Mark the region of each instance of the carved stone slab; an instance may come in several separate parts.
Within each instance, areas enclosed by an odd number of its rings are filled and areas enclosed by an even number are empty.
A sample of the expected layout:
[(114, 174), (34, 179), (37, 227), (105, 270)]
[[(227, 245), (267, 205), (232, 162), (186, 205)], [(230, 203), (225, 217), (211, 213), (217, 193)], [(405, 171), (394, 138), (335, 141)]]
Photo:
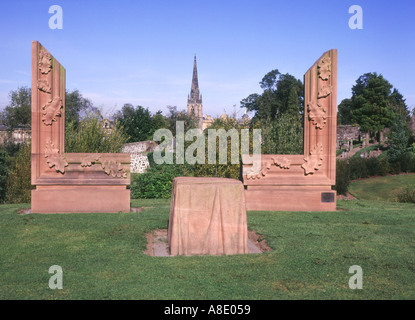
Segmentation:
[(31, 105), (32, 123), (31, 180), (36, 189), (32, 190), (32, 213), (84, 212), (108, 212), (129, 211), (130, 205), (130, 192), (125, 187), (130, 184), (130, 154), (84, 154), (65, 153), (64, 139), (65, 135), (65, 70), (57, 60), (37, 41), (32, 41), (32, 101)]
[[(305, 210), (316, 210), (329, 211), (336, 210), (336, 202), (321, 201), (323, 192), (326, 200), (328, 191), (333, 192), (330, 187), (335, 184), (336, 162), (337, 93), (337, 49), (332, 49), (323, 54), (304, 75), (305, 94), (304, 135), (304, 155), (262, 155), (260, 173), (250, 175), (249, 173), (243, 176), (243, 181), (246, 188), (246, 194), (247, 210), (290, 210), (294, 211)], [(246, 156), (242, 156), (242, 165), (248, 171), (251, 166)]]

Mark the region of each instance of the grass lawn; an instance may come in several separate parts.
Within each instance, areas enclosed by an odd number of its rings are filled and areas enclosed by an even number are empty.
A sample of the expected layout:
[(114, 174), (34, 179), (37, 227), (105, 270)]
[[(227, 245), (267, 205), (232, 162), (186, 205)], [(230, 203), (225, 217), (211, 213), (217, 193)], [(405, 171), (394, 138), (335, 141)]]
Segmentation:
[(401, 175), (380, 177), (377, 177), (355, 181), (352, 182), (349, 187), (349, 193), (361, 200), (376, 200), (395, 201), (398, 192), (407, 186), (411, 186), (415, 187), (415, 174), (405, 174)]
[[(415, 205), (373, 201), (338, 201), (338, 212), (248, 212), (248, 226), (265, 237), (272, 251), (260, 254), (226, 256), (152, 257), (142, 254), (146, 246), (145, 233), (158, 228), (167, 228), (170, 200), (134, 200), (132, 205), (148, 207), (142, 212), (111, 214), (106, 213), (86, 214), (17, 214), (18, 210), (29, 205), (0, 205), (1, 246), (0, 251), (0, 299), (229, 299), (415, 299), (414, 281), (415, 277)], [(349, 269), (354, 264), (363, 268), (363, 290), (352, 290), (348, 287)], [(48, 271), (51, 265), (60, 265), (63, 270), (63, 290), (52, 290), (47, 286), (51, 275)]]

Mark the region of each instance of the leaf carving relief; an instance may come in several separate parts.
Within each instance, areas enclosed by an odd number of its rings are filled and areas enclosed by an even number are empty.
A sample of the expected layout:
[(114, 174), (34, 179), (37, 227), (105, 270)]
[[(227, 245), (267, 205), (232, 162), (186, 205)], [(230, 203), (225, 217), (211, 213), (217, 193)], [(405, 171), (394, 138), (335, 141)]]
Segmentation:
[(321, 129), (324, 127), (327, 121), (327, 114), (325, 109), (322, 105), (313, 103), (314, 102), (310, 102), (307, 104), (308, 108), (309, 118), (316, 127), (316, 128)]
[[(272, 164), (274, 164), (282, 169), (290, 169), (291, 161), (287, 158), (283, 156), (275, 156), (271, 158), (271, 161), (266, 161), (258, 174), (250, 174), (249, 171), (246, 175), (247, 179), (253, 179), (251, 180), (260, 179), (265, 176), (266, 176), (267, 172), (271, 169)], [(254, 169), (250, 169), (252, 173), (252, 171)]]
[(330, 95), (332, 91), (332, 86), (330, 85), (324, 85), (319, 89), (318, 93), (318, 97), (316, 98), (320, 99), (324, 98)]
[(38, 89), (46, 93), (51, 93), (51, 87), (48, 81), (44, 79), (40, 79), (39, 81), (38, 79)]
[(95, 155), (88, 155), (88, 156), (82, 159), (81, 164), (82, 167), (90, 167), (97, 161), (98, 161), (100, 157)]
[(84, 167), (91, 167), (94, 163), (99, 161), (101, 162), (101, 166), (104, 171), (107, 175), (111, 176), (114, 178), (127, 178), (127, 172), (122, 168), (122, 164), (114, 160), (112, 160), (106, 159), (99, 155), (93, 154), (92, 154), (85, 157), (81, 160), (81, 166)]
[(121, 163), (117, 162), (113, 160), (101, 160), (101, 165), (104, 170), (106, 174), (111, 176), (114, 178), (127, 178), (127, 174), (123, 168), (122, 167)]
[(61, 109), (63, 105), (62, 99), (59, 97), (57, 97), (52, 100), (49, 100), (49, 101), (46, 105), (42, 107), (43, 111), (42, 116), (42, 120), (45, 125), (52, 125), (52, 122), (56, 121), (56, 117), (61, 115)]
[(317, 67), (318, 67), (318, 74), (320, 78), (324, 81), (326, 81), (329, 79), (331, 72), (331, 58), (328, 56), (326, 56), (320, 61)]
[(265, 176), (267, 172), (270, 168), (272, 163), (269, 161), (268, 160), (265, 164), (265, 166), (263, 166), (258, 174), (252, 174), (248, 173), (253, 171), (253, 169), (247, 169), (250, 170), (246, 175), (247, 179), (256, 180), (254, 179), (259, 179)]
[(47, 158), (46, 164), (47, 163), (48, 164), (50, 168), (55, 167), (56, 171), (59, 172), (64, 173), (64, 168), (69, 165), (68, 164), (65, 159), (59, 152), (59, 148), (55, 148), (54, 144), (50, 141), (49, 140), (46, 144), (45, 153), (45, 158)]
[(274, 156), (276, 157), (272, 157), (272, 159), (274, 162), (274, 164), (282, 169), (290, 169), (290, 166), (291, 162), (288, 158), (281, 156)]
[(39, 53), (39, 64), (38, 62), (40, 72), (43, 74), (45, 74), (49, 73), (52, 67), (52, 61), (51, 63), (52, 58), (49, 52), (48, 52), (43, 48), (42, 48)]
[(301, 167), (305, 170), (305, 175), (312, 174), (320, 169), (321, 165), (322, 167), (323, 159), (322, 155), (323, 153), (323, 146), (321, 143), (317, 143), (319, 144), (314, 145), (310, 151), (310, 155), (308, 157), (304, 158), (305, 163), (303, 163)]

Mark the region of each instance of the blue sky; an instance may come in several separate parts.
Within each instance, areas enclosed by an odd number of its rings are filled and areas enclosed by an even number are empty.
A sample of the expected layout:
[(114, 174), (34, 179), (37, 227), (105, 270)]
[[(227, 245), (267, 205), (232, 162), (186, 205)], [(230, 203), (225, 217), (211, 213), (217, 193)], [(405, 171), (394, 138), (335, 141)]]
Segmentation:
[[(242, 114), (239, 102), (251, 93), (260, 92), (259, 82), (267, 72), (277, 68), (281, 73), (289, 73), (302, 80), (305, 72), (323, 52), (333, 48), (338, 49), (338, 102), (351, 96), (351, 88), (359, 76), (368, 72), (380, 73), (403, 94), (410, 109), (415, 108), (415, 1), (409, 0), (384, 1), (380, 0), (294, 0), (290, 1), (268, 0), (192, 0), (137, 0), (133, 1), (57, 0), (50, 1), (42, 0), (1, 0), (0, 8), (0, 110), (9, 102), (8, 93), (20, 86), (30, 86), (31, 58), (31, 40), (40, 41), (60, 62), (66, 69), (66, 87), (70, 90), (77, 89), (108, 115), (121, 108), (124, 103), (146, 106), (153, 112), (160, 110), (167, 114), (167, 105), (175, 105), (180, 109), (186, 109), (187, 96), (190, 91), (194, 53), (197, 57), (200, 89), (203, 96), (204, 113), (214, 116), (235, 111), (233, 105)], [(349, 7), (353, 5), (360, 5), (363, 10), (363, 29), (349, 29)], [(63, 29), (49, 29), (49, 7), (53, 5), (60, 5), (63, 11)]]

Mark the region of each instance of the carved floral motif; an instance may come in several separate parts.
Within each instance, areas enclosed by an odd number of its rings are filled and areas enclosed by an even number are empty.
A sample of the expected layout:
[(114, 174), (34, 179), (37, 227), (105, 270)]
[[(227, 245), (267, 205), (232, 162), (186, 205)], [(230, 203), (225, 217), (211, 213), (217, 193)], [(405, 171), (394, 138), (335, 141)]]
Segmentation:
[(48, 164), (50, 168), (55, 167), (56, 171), (59, 172), (64, 173), (64, 168), (69, 165), (68, 164), (65, 159), (59, 152), (59, 148), (55, 148), (54, 144), (50, 141), (49, 140), (46, 144), (45, 153), (45, 158), (47, 158), (46, 164), (47, 163)]
[(318, 99), (324, 98), (330, 95), (332, 91), (332, 86), (330, 85), (324, 85), (319, 89), (318, 94)]
[(95, 162), (99, 160), (100, 157), (93, 154), (91, 155), (89, 155), (82, 159), (81, 164), (82, 167), (91, 167)]
[(45, 74), (49, 73), (52, 67), (52, 61), (51, 63), (52, 57), (49, 52), (42, 48), (39, 53), (39, 64), (38, 62), (40, 72), (43, 74)]
[(327, 114), (325, 108), (321, 105), (310, 102), (307, 104), (308, 108), (308, 112), (309, 118), (316, 127), (316, 128), (321, 129), (325, 126), (327, 119)]
[(61, 109), (63, 105), (62, 99), (59, 97), (57, 97), (52, 100), (48, 100), (50, 101), (44, 106), (41, 108), (44, 110), (42, 114), (42, 120), (45, 125), (52, 125), (52, 122), (56, 121), (56, 117), (61, 115)]
[(331, 71), (331, 59), (329, 56), (325, 56), (318, 64), (318, 74), (321, 79), (325, 81), (329, 79)]
[(40, 79), (39, 81), (38, 79), (38, 89), (46, 93), (51, 93), (51, 86), (48, 81), (44, 79)]
[[(287, 158), (283, 156), (275, 156), (271, 158), (271, 161), (266, 161), (258, 174), (250, 174), (249, 171), (246, 175), (247, 179), (259, 179), (265, 176), (270, 169), (272, 165), (273, 164), (274, 164), (282, 169), (290, 169), (290, 167), (291, 161)], [(252, 170), (254, 169), (249, 169)]]
[(275, 165), (278, 166), (283, 169), (290, 169), (290, 167), (291, 161), (287, 158), (283, 156), (274, 156), (276, 157), (272, 157), (272, 159)]
[(248, 172), (246, 175), (247, 179), (253, 179), (251, 180), (259, 179), (263, 177), (267, 174), (267, 172), (270, 168), (272, 163), (269, 161), (268, 160), (265, 164), (265, 166), (263, 166), (258, 174), (250, 174), (249, 172), (252, 172), (253, 169), (248, 169)]
[(111, 176), (114, 178), (127, 178), (127, 174), (123, 168), (122, 167), (121, 163), (117, 162), (113, 160), (101, 160), (101, 165), (104, 170), (106, 174)]
[(310, 151), (310, 155), (308, 157), (304, 158), (305, 163), (303, 163), (301, 167), (305, 170), (305, 175), (312, 174), (316, 171), (318, 171), (322, 165), (323, 161), (322, 155), (323, 153), (323, 146), (321, 143), (317, 143), (319, 144), (314, 145)]
[(99, 155), (91, 154), (82, 159), (81, 164), (82, 167), (91, 167), (95, 162), (100, 161), (102, 169), (104, 170), (106, 174), (111, 176), (114, 178), (127, 178), (127, 173), (122, 167), (121, 163), (118, 162), (114, 160), (109, 160)]

